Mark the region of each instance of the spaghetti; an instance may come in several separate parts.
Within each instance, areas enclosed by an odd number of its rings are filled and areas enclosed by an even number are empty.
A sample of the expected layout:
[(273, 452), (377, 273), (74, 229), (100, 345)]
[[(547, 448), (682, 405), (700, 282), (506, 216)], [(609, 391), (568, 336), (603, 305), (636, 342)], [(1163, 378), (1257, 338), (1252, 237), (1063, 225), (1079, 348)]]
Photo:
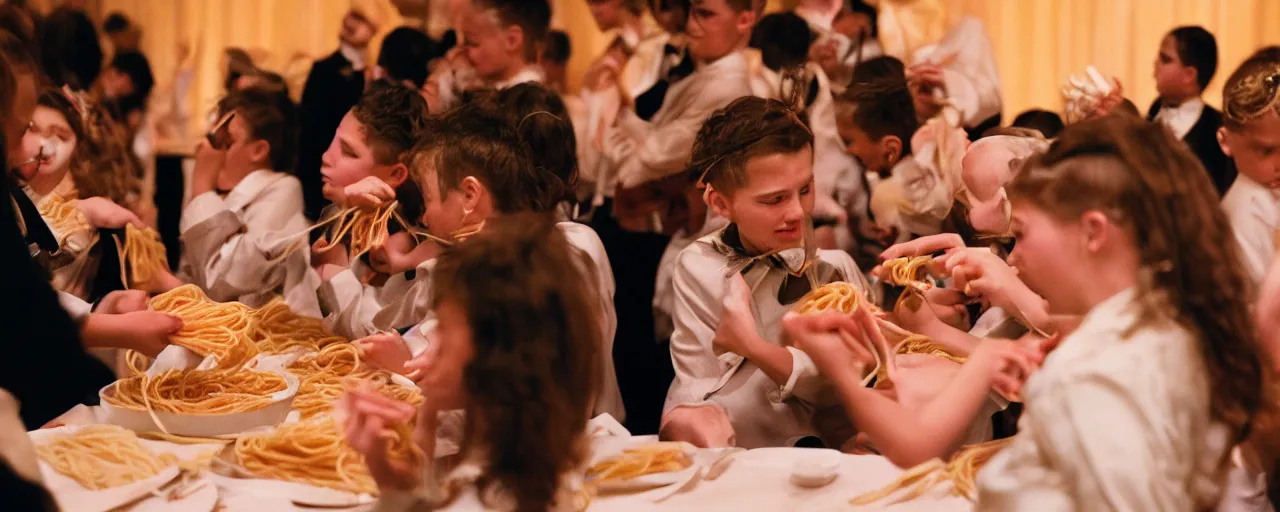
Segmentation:
[(833, 282), (812, 290), (805, 298), (800, 301), (796, 312), (802, 314), (815, 313), (830, 310), (834, 310), (847, 314), (855, 313), (863, 301), (861, 294), (857, 287), (847, 282)]
[(415, 388), (401, 386), (393, 381), (390, 372), (361, 365), (359, 358), (359, 348), (349, 343), (336, 343), (327, 346), (316, 354), (304, 356), (288, 367), (289, 371), (300, 378), (300, 387), (292, 405), (303, 418), (310, 418), (329, 412), (345, 390), (344, 379), (353, 378), (367, 381), (383, 395), (418, 407), (424, 400), (420, 391)]
[(270, 395), (287, 389), (286, 380), (279, 374), (247, 369), (180, 370), (166, 370), (154, 378), (141, 374), (119, 380), (103, 395), (104, 400), (114, 406), (137, 411), (155, 411), (182, 414), (202, 415), (231, 414), (260, 410), (275, 402)]
[(37, 446), (36, 450), (42, 460), (57, 472), (74, 480), (87, 489), (96, 491), (129, 484), (150, 478), (178, 462), (174, 455), (166, 453), (157, 456), (141, 444), (134, 432), (112, 425), (92, 425), (81, 428), (74, 433), (54, 436), (51, 441)]
[(59, 246), (64, 245), (73, 234), (91, 229), (83, 213), (77, 206), (77, 199), (65, 197), (57, 193), (52, 193), (41, 200), (36, 208), (41, 216), (49, 222), (52, 229), (55, 233)]
[(292, 311), (282, 298), (276, 298), (252, 313), (252, 321), (248, 336), (257, 346), (259, 352), (265, 354), (279, 354), (301, 349), (318, 350), (333, 343), (346, 343), (347, 339), (329, 332), (320, 319), (303, 316)]
[(331, 224), (323, 239), (326, 243), (314, 252), (321, 253), (331, 250), (344, 240), (348, 240), (348, 250), (350, 259), (356, 259), (370, 250), (384, 246), (389, 235), (389, 225), (398, 207), (398, 202), (393, 201), (371, 210), (358, 207), (348, 207), (324, 222)]
[(171, 343), (188, 349), (202, 356), (214, 356), (218, 358), (220, 368), (230, 368), (242, 366), (258, 354), (257, 346), (248, 338), (252, 320), (251, 309), (239, 303), (216, 303), (208, 299), (198, 287), (188, 284), (152, 298), (150, 304), (152, 309), (179, 316), (184, 322), (182, 329), (170, 336)]
[(927, 266), (931, 263), (933, 258), (929, 256), (895, 258), (887, 261), (882, 264), (884, 271), (882, 278), (891, 285), (911, 288), (923, 292), (932, 287), (924, 281), (928, 273)]
[(918, 498), (936, 486), (946, 482), (951, 482), (951, 495), (963, 497), (971, 501), (976, 500), (976, 474), (993, 456), (1010, 443), (1012, 437), (964, 447), (945, 463), (936, 458), (908, 470), (892, 482), (881, 489), (855, 497), (850, 503), (854, 505), (867, 505), (889, 497), (906, 488), (906, 493), (885, 504), (900, 503)]
[(158, 234), (151, 228), (139, 229), (130, 224), (125, 226), (125, 236), (123, 242), (115, 235), (121, 270), (122, 282), (126, 288), (141, 289), (153, 282), (160, 273), (168, 269), (168, 263), (166, 250)]
[(597, 463), (588, 469), (587, 476), (595, 484), (604, 481), (626, 481), (643, 475), (684, 470), (693, 464), (687, 452), (689, 445), (681, 442), (658, 442), (626, 450), (619, 456)]
[[(377, 494), (377, 487), (361, 455), (343, 441), (340, 426), (331, 416), (317, 419), (282, 425), (267, 434), (239, 439), (234, 446), (234, 453), (241, 466), (256, 477), (295, 482), (360, 494)], [(420, 461), (425, 457), (422, 451), (412, 440), (412, 433), (407, 424), (396, 426), (388, 457), (401, 459), (414, 458)]]

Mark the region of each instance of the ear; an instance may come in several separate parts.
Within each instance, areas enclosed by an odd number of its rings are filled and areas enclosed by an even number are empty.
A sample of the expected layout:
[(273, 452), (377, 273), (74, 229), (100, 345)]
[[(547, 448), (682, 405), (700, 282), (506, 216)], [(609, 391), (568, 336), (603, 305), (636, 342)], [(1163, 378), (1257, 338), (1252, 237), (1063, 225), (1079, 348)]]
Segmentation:
[(264, 162), (270, 164), (271, 147), (269, 142), (262, 139), (258, 139), (249, 144), (248, 148), (250, 152), (251, 159), (256, 162)]
[(897, 135), (890, 135), (881, 139), (879, 144), (886, 157), (886, 161), (890, 167), (901, 159), (903, 152), (903, 142)]
[(1220, 126), (1216, 132), (1216, 138), (1219, 145), (1225, 156), (1232, 157), (1232, 150), (1228, 142), (1227, 129), (1225, 126)]
[(525, 36), (521, 27), (517, 23), (507, 27), (503, 30), (503, 34), (506, 52), (517, 52), (523, 55), (525, 40)]
[(750, 35), (757, 21), (757, 15), (754, 6), (754, 0), (752, 5), (738, 15), (737, 26), (739, 33)]
[(1091, 252), (1098, 252), (1107, 241), (1109, 236), (1108, 229), (1111, 225), (1111, 221), (1102, 212), (1095, 210), (1089, 210), (1084, 213), (1081, 218), (1080, 223), (1083, 234), (1085, 238), (1086, 249)]
[(1199, 89), (1198, 80), (1198, 70), (1193, 66), (1184, 66), (1184, 79), (1187, 80), (1189, 85), (1195, 85), (1197, 89)]
[(402, 163), (398, 163), (392, 166), (391, 166), (384, 181), (394, 189), (398, 187), (408, 179), (408, 167)]
[(459, 190), (462, 194), (464, 209), (469, 210), (474, 210), (481, 199), (487, 192), (484, 186), (478, 179), (473, 176), (467, 176), (460, 181)]
[(708, 184), (704, 197), (704, 202), (719, 216), (732, 220), (732, 213), (729, 198)]

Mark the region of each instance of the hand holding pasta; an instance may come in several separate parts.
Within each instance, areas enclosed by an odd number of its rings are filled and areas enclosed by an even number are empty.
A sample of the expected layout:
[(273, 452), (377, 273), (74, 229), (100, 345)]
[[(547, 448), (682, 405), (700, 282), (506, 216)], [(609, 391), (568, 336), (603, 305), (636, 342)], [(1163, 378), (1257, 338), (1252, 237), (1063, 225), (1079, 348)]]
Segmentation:
[(219, 360), (219, 368), (241, 367), (259, 353), (256, 346), (250, 339), (251, 309), (239, 303), (217, 303), (210, 301), (198, 287), (189, 284), (174, 289), (151, 299), (150, 308), (174, 315), (182, 319), (184, 324), (181, 330), (170, 337), (171, 343), (191, 350), (202, 356), (215, 355)]

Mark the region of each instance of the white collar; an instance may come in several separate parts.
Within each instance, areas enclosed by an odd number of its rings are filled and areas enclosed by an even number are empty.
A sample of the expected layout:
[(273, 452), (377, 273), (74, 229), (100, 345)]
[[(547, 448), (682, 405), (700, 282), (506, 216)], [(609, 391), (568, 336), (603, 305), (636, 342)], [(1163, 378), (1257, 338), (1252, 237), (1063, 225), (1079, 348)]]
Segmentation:
[(736, 50), (708, 64), (698, 66), (696, 71), (701, 72), (721, 73), (731, 71), (746, 71), (748, 68), (748, 60), (742, 50)]
[(1079, 325), (1050, 356), (1059, 362), (1076, 360), (1080, 358), (1096, 355), (1102, 347), (1098, 344), (1114, 343), (1118, 336), (1099, 336), (1106, 333), (1125, 333), (1137, 321), (1136, 300), (1137, 292), (1135, 288), (1128, 288), (1096, 304), (1083, 318)]
[(804, 6), (799, 6), (794, 9), (794, 13), (806, 21), (810, 25), (823, 31), (829, 32), (833, 30), (834, 15), (829, 15)]
[(1200, 97), (1195, 97), (1176, 106), (1167, 106), (1162, 103), (1161, 112), (1165, 115), (1172, 113), (1181, 118), (1195, 120), (1199, 118), (1205, 108), (1205, 104)]
[(545, 81), (545, 77), (540, 67), (533, 65), (528, 65), (521, 70), (509, 79), (497, 82), (492, 85), (496, 89), (504, 89), (527, 82), (542, 83)]
[(345, 42), (340, 42), (339, 51), (342, 56), (351, 63), (353, 68), (357, 71), (362, 71), (366, 66), (366, 55), (364, 50), (360, 50)]
[(234, 213), (242, 210), (251, 202), (259, 196), (261, 192), (285, 175), (269, 169), (259, 169), (251, 172), (232, 188), (224, 199), (225, 206)]
[(1234, 188), (1237, 183), (1244, 189), (1253, 189), (1252, 191), (1247, 190), (1242, 191), (1260, 194), (1265, 194), (1269, 197), (1280, 202), (1280, 190), (1274, 190), (1248, 176), (1244, 173), (1239, 173), (1236, 180), (1231, 187)]

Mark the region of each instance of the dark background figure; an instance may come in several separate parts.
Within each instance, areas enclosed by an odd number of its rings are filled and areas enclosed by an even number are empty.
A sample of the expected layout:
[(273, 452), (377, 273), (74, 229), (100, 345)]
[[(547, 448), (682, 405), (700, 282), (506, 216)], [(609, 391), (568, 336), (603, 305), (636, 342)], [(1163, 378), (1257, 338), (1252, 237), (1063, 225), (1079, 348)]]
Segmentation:
[(543, 49), (541, 64), (544, 71), (546, 88), (561, 94), (566, 91), (566, 70), (567, 64), (572, 54), (572, 48), (570, 40), (567, 34), (560, 30), (553, 30), (549, 33), (547, 42)]
[(1011, 126), (1031, 129), (1038, 131), (1047, 139), (1052, 139), (1057, 137), (1064, 127), (1064, 123), (1061, 117), (1056, 113), (1038, 109), (1033, 109), (1018, 114), (1012, 122)]
[(1167, 35), (1155, 62), (1157, 86), (1160, 97), (1150, 105), (1146, 118), (1151, 121), (1159, 121), (1163, 110), (1177, 111), (1182, 104), (1200, 101), (1203, 107), (1198, 117), (1188, 131), (1181, 138), (1203, 164), (1220, 196), (1225, 194), (1237, 177), (1237, 170), (1228, 161), (1217, 139), (1218, 129), (1224, 124), (1221, 112), (1202, 102), (1201, 96), (1208, 86), (1216, 72), (1218, 65), (1218, 48), (1215, 36), (1200, 26), (1183, 26), (1174, 29)]
[(299, 112), (301, 125), (297, 175), (302, 183), (306, 215), (314, 221), (327, 203), (322, 194), (321, 157), (330, 145), (343, 116), (355, 105), (361, 96), (365, 85), (363, 57), (374, 32), (373, 24), (354, 10), (345, 16), (339, 37), (341, 46), (333, 54), (315, 62), (310, 71), (303, 90)]
[(385, 74), (384, 78), (404, 83), (414, 89), (421, 89), (428, 76), (428, 65), (431, 60), (444, 56), (439, 44), (433, 40), (424, 32), (413, 27), (403, 26), (393, 30), (383, 39), (379, 54), (377, 65)]
[(104, 54), (100, 45), (97, 31), (93, 22), (82, 10), (64, 6), (54, 10), (38, 24), (42, 66), (49, 80), (56, 85), (68, 85), (76, 89), (86, 89), (93, 84), (102, 70)]
[(130, 51), (140, 51), (141, 37), (141, 29), (136, 25), (125, 15), (117, 10), (107, 16), (103, 23), (103, 29), (115, 52)]
[(140, 128), (150, 95), (156, 83), (148, 59), (139, 51), (122, 51), (113, 56), (110, 64), (100, 75), (95, 88), (103, 103), (116, 120), (128, 127), (130, 139)]

